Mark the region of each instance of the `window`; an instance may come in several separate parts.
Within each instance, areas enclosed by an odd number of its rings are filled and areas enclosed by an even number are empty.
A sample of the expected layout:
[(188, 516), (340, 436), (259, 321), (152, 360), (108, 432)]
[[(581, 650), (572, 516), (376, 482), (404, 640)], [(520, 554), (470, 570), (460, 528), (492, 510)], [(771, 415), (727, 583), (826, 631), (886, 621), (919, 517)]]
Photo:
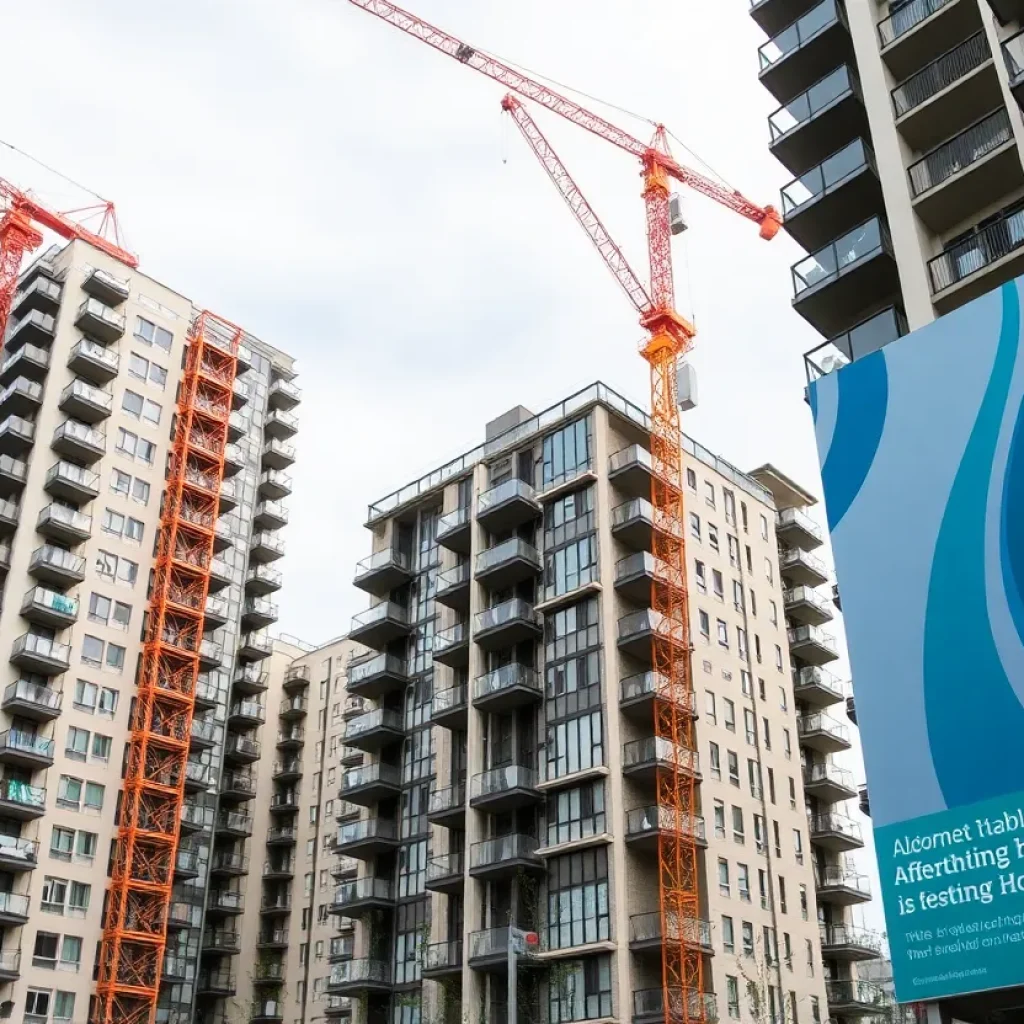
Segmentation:
[(705, 481), (705, 504), (714, 509), (716, 502), (715, 489), (713, 483), (709, 481)]
[(131, 495), (132, 499), (143, 505), (147, 505), (150, 497), (150, 484), (138, 478), (135, 478), (132, 485), (132, 491)]
[(781, 672), (783, 671), (783, 663), (782, 650), (780, 646), (776, 644), (775, 647), (775, 662), (777, 670)]
[(120, 470), (115, 468), (112, 472), (110, 488), (113, 493), (120, 494), (126, 496), (129, 494), (132, 477)]
[(763, 869), (759, 869), (758, 873), (759, 887), (759, 896), (762, 909), (769, 909), (771, 905), (771, 897), (768, 889), (767, 876), (767, 872)]
[(707, 612), (698, 609), (699, 630), (705, 641), (709, 641), (710, 637), (710, 620)]
[(588, 415), (545, 437), (542, 446), (542, 486), (547, 487), (571, 479), (590, 467), (589, 443), (590, 439), (590, 416)]
[(85, 761), (88, 753), (90, 737), (89, 731), (74, 727), (69, 725), (66, 735), (66, 742), (65, 753), (72, 760)]
[(686, 468), (686, 479), (687, 487), (691, 490), (696, 491), (697, 487), (697, 479), (695, 471), (691, 468)]
[(112, 748), (112, 737), (96, 733), (92, 738), (92, 742), (90, 754), (94, 760), (105, 763), (109, 762)]
[(765, 680), (761, 678), (758, 678), (758, 694), (761, 701), (766, 701), (766, 687)]
[(727, 751), (729, 780), (731, 784), (738, 787), (740, 785), (739, 770), (739, 762), (738, 755), (732, 751)]
[(103, 641), (96, 637), (89, 635), (84, 635), (83, 640), (81, 655), (82, 660), (87, 664), (99, 667), (102, 663), (103, 649)]
[(549, 985), (548, 994), (549, 1002), (548, 1021), (552, 1024), (565, 1024), (569, 1022), (611, 1017), (612, 1011), (611, 957), (606, 955), (565, 963), (556, 983)]
[(750, 545), (745, 545), (745, 557), (747, 572), (752, 574), (753, 570), (752, 553)]
[(790, 808), (795, 810), (797, 806), (795, 780), (793, 776), (788, 777), (789, 791)]
[(112, 718), (115, 714), (117, 709), (119, 698), (119, 690), (108, 687), (100, 687), (99, 691), (98, 712), (101, 716)]
[(698, 593), (707, 594), (706, 570), (705, 563), (699, 560), (695, 560), (695, 572), (696, 586)]
[(705, 690), (705, 716), (708, 722), (712, 724), (717, 724), (716, 701), (715, 695), (713, 691)]
[(68, 884), (67, 880), (45, 875), (40, 901), (42, 911), (64, 915)]
[(751, 697), (753, 693), (752, 682), (752, 678), (750, 672), (746, 670), (741, 670), (741, 689), (744, 696)]
[(547, 762), (548, 778), (557, 778), (603, 764), (603, 716), (600, 710), (547, 726)]
[(733, 580), (733, 599), (734, 607), (737, 611), (742, 612), (744, 607), (744, 597), (743, 586), (739, 580)]
[(109, 625), (127, 632), (129, 628), (132, 611), (132, 606), (122, 602), (114, 601), (112, 621)]
[[(788, 970), (793, 971), (793, 965), (792, 942), (789, 932), (783, 932), (783, 953), (785, 964)], [(795, 993), (791, 993), (791, 1009), (795, 1009)], [(795, 1014), (791, 1019), (795, 1022), (796, 1019)]]
[(728, 524), (735, 526), (736, 521), (735, 502), (735, 497), (733, 493), (727, 489), (723, 488), (723, 500), (725, 517)]
[(78, 859), (91, 862), (95, 857), (98, 845), (98, 835), (91, 832), (79, 830), (76, 837), (75, 856)]
[(148, 379), (149, 361), (145, 358), (134, 351), (131, 352), (128, 367), (128, 372), (133, 376), (144, 381)]
[(787, 908), (786, 885), (784, 877), (779, 876), (778, 882), (779, 892), (779, 905), (780, 913), (785, 914), (787, 913)]
[(143, 403), (142, 412), (142, 419), (154, 425), (158, 425), (162, 415), (162, 405), (150, 399), (146, 398)]
[(124, 583), (130, 586), (134, 586), (138, 575), (138, 565), (136, 562), (123, 558), (118, 559), (117, 576), (117, 581)]
[[(814, 952), (812, 940), (806, 938), (805, 942), (806, 962), (808, 976), (814, 976)], [(814, 1017), (817, 1021), (817, 1016)]]
[(762, 653), (760, 636), (755, 633), (754, 639), (755, 658), (758, 664), (762, 664)]
[(779, 697), (780, 709), (784, 712), (788, 712), (788, 697), (786, 689), (784, 686), (779, 686)]
[(740, 562), (740, 551), (738, 539), (731, 534), (727, 536), (729, 561), (731, 567), (735, 568), (739, 568)]
[(122, 646), (111, 643), (107, 643), (105, 665), (111, 671), (121, 672), (124, 666), (126, 649)]
[(741, 511), (741, 522), (744, 533), (749, 533), (748, 514), (746, 503), (741, 501), (740, 507)]
[(710, 758), (711, 774), (713, 778), (721, 780), (721, 774), (720, 751), (719, 745), (711, 741), (710, 746)]
[(755, 846), (757, 853), (763, 854), (766, 848), (765, 829), (765, 820), (763, 816), (755, 813), (753, 817)]
[(748, 779), (751, 795), (758, 798), (760, 797), (762, 792), (760, 767), (756, 759), (748, 759)]
[(138, 315), (134, 334), (137, 339), (147, 344), (154, 345), (169, 352), (173, 341), (173, 336), (171, 332)]
[(141, 544), (144, 534), (144, 524), (140, 521), (132, 517), (129, 517), (125, 520), (123, 538), (128, 542)]
[(592, 942), (608, 940), (610, 936), (607, 848), (601, 847), (553, 858), (549, 863), (548, 876), (548, 917), (547, 936), (549, 949), (569, 948)]
[(724, 601), (724, 583), (723, 574), (718, 570), (712, 570), (713, 588), (716, 599)]
[(689, 515), (690, 528), (691, 536), (699, 542), (701, 541), (701, 521), (699, 516), (691, 512)]
[(771, 749), (771, 744), (770, 725), (769, 720), (766, 716), (762, 716), (762, 728), (763, 742), (765, 750), (770, 751)]
[(135, 456), (139, 439), (138, 435), (124, 428), (118, 428), (118, 433), (116, 447), (117, 451), (132, 458)]
[[(810, 998), (811, 1008), (811, 1013), (813, 1024), (821, 1024), (821, 1017), (819, 1001), (817, 996), (812, 995)], [(813, 961), (809, 965), (809, 972), (813, 977)]]
[(736, 732), (735, 702), (727, 698), (723, 698), (723, 704), (724, 714), (723, 719), (725, 727), (728, 731)]
[(120, 537), (124, 528), (125, 517), (121, 514), (111, 509), (107, 508), (104, 513), (102, 521), (102, 527), (103, 531), (109, 534)]
[(741, 925), (743, 956), (753, 957), (755, 953), (753, 923), (745, 921)]
[(605, 814), (605, 791), (603, 779), (582, 786), (549, 794), (547, 805), (548, 834), (547, 843), (552, 846), (605, 833), (607, 829)]
[(728, 1011), (729, 1017), (737, 1020), (741, 1017), (740, 1010), (739, 982), (737, 976), (727, 975), (726, 980)]
[(776, 795), (775, 788), (774, 771), (772, 767), (768, 767), (767, 772), (768, 788), (770, 803), (775, 804), (776, 802)]
[(91, 782), (86, 782), (84, 793), (84, 807), (88, 809), (97, 810), (101, 810), (103, 805), (105, 788), (102, 784)]
[(93, 592), (90, 596), (88, 616), (89, 620), (95, 622), (106, 625), (108, 621), (112, 605), (111, 600), (102, 595)]
[(49, 1014), (51, 993), (47, 990), (41, 990), (29, 989), (26, 994), (25, 1013), (29, 1015), (33, 1015), (46, 1018)]
[(722, 934), (723, 948), (725, 952), (733, 953), (735, 948), (734, 929), (734, 925), (732, 917), (724, 915), (722, 917)]
[(711, 546), (715, 551), (719, 551), (719, 542), (717, 526), (709, 523), (708, 526), (708, 539)]
[(750, 609), (752, 618), (757, 616), (757, 600), (755, 591), (751, 588), (749, 592), (750, 598)]
[(769, 619), (772, 624), (778, 626), (778, 613), (776, 601), (769, 599)]
[(762, 540), (768, 540), (769, 533), (768, 530), (768, 521), (766, 515), (760, 514), (760, 529)]
[(741, 844), (745, 843), (745, 828), (742, 808), (733, 805), (732, 810), (732, 820), (733, 838), (735, 842)]
[(714, 801), (713, 816), (715, 837), (724, 839), (726, 835), (725, 816), (725, 804), (722, 800), (716, 799)]
[(737, 864), (738, 886), (739, 894), (741, 899), (747, 902), (751, 902), (749, 868), (746, 864)]
[(143, 396), (127, 389), (123, 394), (122, 399), (122, 410), (138, 420), (141, 416), (143, 407)]
[(791, 735), (789, 729), (783, 729), (784, 749), (784, 754), (787, 760), (792, 758), (792, 752)]
[(808, 901), (807, 888), (806, 884), (802, 883), (799, 886), (799, 898), (802, 920), (808, 920)]
[(54, 826), (51, 833), (50, 856), (55, 859), (70, 861), (74, 848), (75, 830)]
[(718, 872), (720, 894), (729, 898), (731, 890), (728, 861), (723, 858), (718, 858)]
[(745, 662), (748, 658), (747, 635), (746, 630), (741, 627), (737, 627), (737, 638), (738, 656)]
[(749, 745), (756, 746), (756, 718), (753, 711), (745, 707), (744, 712), (745, 732), (746, 740)]
[(33, 951), (33, 966), (52, 970), (56, 968), (60, 938), (59, 934), (37, 931)]
[(77, 972), (81, 967), (82, 938), (76, 936), (65, 935), (61, 943), (60, 966), (62, 970), (71, 970)]
[(725, 621), (718, 619), (716, 621), (718, 644), (724, 648), (729, 648), (728, 627)]
[(117, 556), (111, 553), (101, 550), (97, 551), (96, 566), (97, 575), (113, 580), (115, 578), (117, 569)]
[(804, 863), (804, 858), (802, 838), (802, 833), (800, 829), (793, 829), (793, 841), (796, 861), (799, 865)]
[(595, 580), (598, 572), (597, 563), (597, 544), (596, 535), (589, 535), (573, 541), (563, 547), (545, 553), (545, 567), (544, 571), (545, 599), (565, 594)]

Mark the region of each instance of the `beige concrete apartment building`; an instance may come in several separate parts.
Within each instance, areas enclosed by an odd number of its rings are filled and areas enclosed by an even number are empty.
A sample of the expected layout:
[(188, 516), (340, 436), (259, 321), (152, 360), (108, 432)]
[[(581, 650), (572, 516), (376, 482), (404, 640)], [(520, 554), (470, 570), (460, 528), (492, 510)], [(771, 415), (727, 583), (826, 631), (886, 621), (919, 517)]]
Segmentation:
[(748, 0), (751, 15), (769, 38), (758, 52), (759, 79), (781, 105), (769, 116), (770, 150), (794, 178), (781, 192), (785, 228), (810, 254), (792, 267), (794, 307), (827, 341), (808, 355), (808, 373), (813, 377), (866, 354), (1024, 272), (1024, 20), (1024, 2), (1016, 0)]
[[(81, 1024), (88, 1019), (119, 798), (119, 783), (147, 608), (147, 597), (187, 330), (196, 310), (187, 298), (78, 241), (46, 251), (22, 275), (0, 361), (0, 522), (3, 592), (0, 631), (5, 676), (0, 687), (0, 1015), (30, 1024)], [(218, 1021), (237, 984), (239, 944), (228, 941), (238, 916), (261, 883), (249, 877), (257, 772), (274, 758), (264, 698), (271, 645), (264, 629), (278, 618), (272, 595), (280, 586), (281, 528), (286, 522), (298, 393), (290, 356), (249, 337), (240, 349), (205, 631), (159, 1015), (160, 1024)], [(271, 1001), (246, 1007), (245, 1021), (281, 1021)]]
[[(659, 822), (655, 777), (667, 753), (654, 737), (651, 656), (652, 511), (648, 419), (642, 411), (600, 383), (537, 415), (518, 407), (488, 425), (483, 445), (369, 507), (372, 554), (357, 566), (355, 584), (370, 595), (370, 607), (353, 619), (350, 638), (370, 649), (347, 664), (347, 694), (372, 704), (344, 724), (343, 739), (367, 757), (341, 773), (338, 798), (362, 809), (339, 829), (335, 851), (357, 863), (357, 876), (340, 884), (328, 910), (356, 928), (325, 982), (330, 1012), (388, 1024), (506, 1021), (508, 924), (537, 932), (540, 947), (521, 964), (517, 988), (521, 1020), (552, 1022), (595, 1020), (652, 1024), (663, 1019), (657, 853)], [(848, 725), (827, 713), (846, 693), (824, 667), (839, 655), (824, 627), (834, 613), (818, 589), (827, 579), (813, 550), (823, 537), (803, 508), (814, 500), (770, 465), (747, 475), (688, 439), (684, 456), (698, 749), (690, 762), (700, 778), (701, 924), (692, 940), (705, 958), (705, 1002), (688, 997), (693, 1020), (823, 1021), (832, 1015), (851, 961), (877, 956), (878, 940), (849, 928), (844, 907), (869, 898), (866, 885), (842, 858), (861, 841), (842, 804), (856, 794), (830, 755), (849, 746)]]

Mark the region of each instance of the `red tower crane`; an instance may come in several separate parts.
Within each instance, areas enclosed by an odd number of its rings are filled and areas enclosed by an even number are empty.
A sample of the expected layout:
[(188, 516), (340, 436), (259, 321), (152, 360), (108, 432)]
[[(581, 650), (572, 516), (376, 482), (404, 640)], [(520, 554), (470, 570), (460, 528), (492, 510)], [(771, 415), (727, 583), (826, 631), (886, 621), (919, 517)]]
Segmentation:
[[(83, 239), (108, 255), (132, 268), (138, 267), (138, 258), (122, 246), (121, 233), (113, 203), (105, 200), (96, 205), (63, 212), (50, 211), (29, 193), (0, 178), (0, 342), (5, 337), (10, 310), (23, 257), (41, 245), (44, 238), (35, 225), (50, 230), (67, 239)], [(98, 232), (93, 232), (73, 220), (74, 215), (97, 215), (101, 217)], [(113, 240), (104, 237), (106, 233), (112, 234)]]
[(687, 1024), (708, 1020), (699, 932), (699, 883), (696, 845), (699, 794), (696, 785), (696, 760), (681, 457), (681, 431), (676, 371), (679, 358), (690, 349), (695, 333), (693, 325), (676, 311), (671, 249), (670, 180), (677, 181), (760, 225), (760, 236), (769, 241), (780, 230), (780, 217), (771, 206), (759, 207), (740, 194), (678, 163), (669, 152), (666, 129), (659, 124), (649, 145), (571, 99), (386, 0), (348, 0), (355, 5), (631, 154), (641, 161), (650, 268), (650, 291), (645, 289), (549, 143), (515, 95), (507, 95), (501, 106), (510, 114), (577, 219), (632, 302), (648, 335), (640, 351), (650, 367), (654, 579), (652, 585), (652, 661), (657, 684), (653, 727), (662, 752), (657, 781), (660, 915), (662, 928), (662, 1010), (666, 1024)]

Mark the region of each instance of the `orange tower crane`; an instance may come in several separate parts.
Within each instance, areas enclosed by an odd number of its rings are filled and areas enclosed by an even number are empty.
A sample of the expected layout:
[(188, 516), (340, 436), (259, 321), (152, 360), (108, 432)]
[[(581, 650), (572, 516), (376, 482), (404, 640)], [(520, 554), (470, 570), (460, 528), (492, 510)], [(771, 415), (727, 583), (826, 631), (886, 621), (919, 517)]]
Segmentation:
[(648, 293), (542, 133), (515, 95), (506, 96), (501, 106), (510, 114), (577, 219), (636, 308), (647, 336), (640, 351), (650, 368), (654, 580), (652, 584), (653, 666), (657, 680), (654, 730), (667, 767), (658, 771), (659, 893), (662, 933), (662, 1001), (665, 1024), (701, 1022), (707, 1018), (702, 956), (699, 950), (699, 881), (696, 845), (698, 806), (691, 647), (688, 608), (681, 453), (681, 430), (677, 388), (677, 362), (692, 347), (695, 326), (676, 311), (671, 248), (670, 181), (676, 180), (760, 225), (760, 236), (769, 241), (780, 229), (779, 215), (771, 206), (759, 207), (739, 194), (678, 163), (670, 154), (665, 127), (659, 125), (648, 145), (571, 99), (386, 0), (348, 0), (359, 7), (631, 154), (641, 162), (651, 278)]

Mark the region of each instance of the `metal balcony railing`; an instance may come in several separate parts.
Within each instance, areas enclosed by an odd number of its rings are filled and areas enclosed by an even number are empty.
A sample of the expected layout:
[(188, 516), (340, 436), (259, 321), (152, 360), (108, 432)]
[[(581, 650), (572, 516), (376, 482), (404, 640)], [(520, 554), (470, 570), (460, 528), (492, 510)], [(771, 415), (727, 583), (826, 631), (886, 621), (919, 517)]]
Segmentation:
[(859, 842), (862, 838), (862, 831), (859, 824), (846, 816), (838, 814), (819, 814), (808, 816), (809, 827), (812, 834), (827, 832), (837, 833)]
[[(634, 836), (642, 836), (659, 829), (674, 831), (676, 827), (676, 811), (672, 808), (659, 805), (651, 805), (626, 811), (626, 834)], [(692, 833), (695, 839), (702, 841), (706, 839), (704, 818), (694, 817)], [(684, 831), (688, 831), (685, 817), (684, 819)]]
[(992, 54), (983, 29), (937, 58), (893, 89), (892, 99), (897, 119), (919, 106), (990, 59)]
[(854, 777), (850, 771), (830, 763), (813, 763), (804, 766), (803, 771), (805, 785), (812, 785), (826, 782), (852, 790), (856, 789)]
[[(630, 941), (639, 942), (661, 939), (663, 934), (661, 911), (632, 915), (629, 920), (630, 932)], [(684, 918), (671, 925), (671, 933), (674, 938), (682, 931), (684, 941), (696, 945), (708, 947), (712, 945), (710, 921), (691, 918)], [(666, 911), (671, 915), (672, 911)]]
[(973, 164), (1011, 140), (1013, 136), (1008, 111), (1004, 108), (991, 114), (933, 150), (911, 165), (908, 170), (913, 195), (917, 197)]
[(879, 22), (877, 28), (881, 46), (887, 46), (915, 27), (952, 0), (911, 0)]
[(1024, 245), (1024, 210), (1013, 210), (1005, 213), (996, 220), (950, 247), (928, 263), (933, 293), (938, 292), (990, 265)]
[(849, 742), (849, 735), (847, 727), (827, 714), (817, 713), (818, 714), (802, 715), (797, 717), (797, 730), (798, 736), (803, 737), (809, 734), (822, 732), (844, 743)]

